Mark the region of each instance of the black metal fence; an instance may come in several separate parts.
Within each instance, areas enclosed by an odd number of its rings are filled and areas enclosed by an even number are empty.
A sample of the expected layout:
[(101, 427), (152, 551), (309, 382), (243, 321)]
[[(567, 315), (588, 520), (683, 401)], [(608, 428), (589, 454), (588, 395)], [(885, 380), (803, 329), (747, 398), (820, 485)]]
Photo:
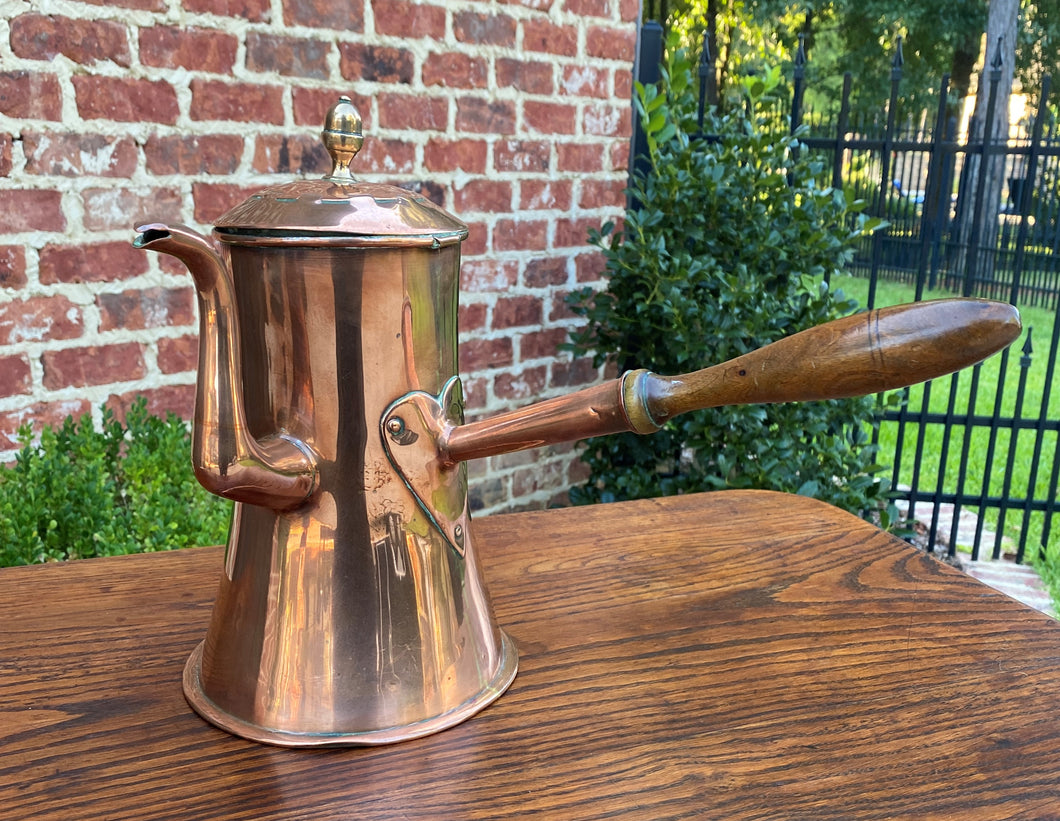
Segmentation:
[[(1022, 304), (1055, 308), (1060, 290), (1060, 267), (1056, 251), (1060, 250), (1060, 137), (1046, 107), (1051, 81), (1046, 76), (1037, 110), (1008, 134), (989, 134), (972, 118), (964, 135), (958, 134), (956, 118), (946, 116), (948, 78), (944, 77), (939, 89), (940, 104), (932, 122), (925, 118), (898, 124), (889, 116), (852, 124), (849, 117), (851, 82), (844, 83), (839, 116), (833, 124), (811, 118), (799, 122), (801, 107), (793, 106), (793, 125), (806, 127), (802, 140), (808, 148), (829, 154), (834, 168), (833, 184), (847, 188), (871, 204), (872, 212), (888, 221), (886, 228), (864, 242), (855, 264), (856, 270), (871, 276), (943, 288), (970, 296), (1009, 298)], [(889, 108), (896, 109), (900, 93), (901, 63), (895, 59)], [(987, 77), (989, 110), (1000, 103), (995, 98), (1001, 72), (992, 68)], [(1001, 172), (1002, 182), (993, 202), (986, 178), (992, 163)]]
[[(789, 116), (804, 148), (822, 156), (833, 186), (852, 191), (888, 224), (861, 243), (851, 272), (866, 279), (865, 307), (875, 307), (884, 282), (895, 282), (917, 301), (936, 289), (954, 294), (1002, 299), (1035, 313), (1040, 328), (1026, 327), (1022, 339), (991, 362), (907, 392), (901, 410), (881, 410), (882, 461), (893, 465), (892, 485), (910, 510), (925, 505), (930, 511), (929, 540), (946, 542), (952, 555), (960, 543), (971, 548), (973, 559), (986, 547), (994, 558), (1012, 550), (1021, 561), (1028, 546), (1049, 544), (1060, 481), (1060, 396), (1053, 390), (1060, 331), (1060, 137), (1047, 112), (1051, 81), (1046, 76), (1036, 109), (1009, 133), (994, 134), (972, 122), (963, 134), (947, 112), (948, 77), (940, 83), (938, 110), (901, 123), (895, 115), (901, 98), (901, 45), (891, 64), (891, 96), (886, 108), (872, 118), (851, 117), (852, 77), (846, 75), (836, 117), (828, 119), (804, 113), (805, 57), (801, 49), (794, 65)], [(636, 76), (643, 83), (656, 82), (662, 51), (662, 28), (648, 22), (642, 28)], [(995, 67), (985, 73), (989, 99), (986, 123), (990, 122), (1000, 75)], [(635, 127), (632, 166), (643, 168), (645, 150), (640, 132)], [(1000, 186), (988, 184), (988, 173), (998, 177), (998, 163), (1003, 164)], [(706, 60), (701, 64), (701, 79), (705, 81), (711, 68)], [(1034, 349), (1048, 339), (1045, 356)]]

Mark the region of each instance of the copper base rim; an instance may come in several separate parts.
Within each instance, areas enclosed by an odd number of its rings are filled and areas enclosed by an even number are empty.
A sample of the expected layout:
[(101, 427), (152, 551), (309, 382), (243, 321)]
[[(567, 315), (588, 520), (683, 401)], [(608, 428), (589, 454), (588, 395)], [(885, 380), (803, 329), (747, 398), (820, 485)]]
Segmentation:
[(185, 666), (183, 676), (183, 689), (186, 700), (196, 713), (208, 722), (234, 735), (256, 742), (285, 747), (374, 746), (402, 742), (439, 732), (459, 724), (487, 707), (502, 695), (515, 679), (518, 669), (518, 655), (514, 641), (501, 629), (500, 658), (495, 675), (477, 694), (451, 710), (415, 723), (366, 731), (295, 732), (264, 727), (245, 720), (218, 707), (204, 692), (201, 682), (202, 655), (205, 642), (201, 642), (192, 653)]

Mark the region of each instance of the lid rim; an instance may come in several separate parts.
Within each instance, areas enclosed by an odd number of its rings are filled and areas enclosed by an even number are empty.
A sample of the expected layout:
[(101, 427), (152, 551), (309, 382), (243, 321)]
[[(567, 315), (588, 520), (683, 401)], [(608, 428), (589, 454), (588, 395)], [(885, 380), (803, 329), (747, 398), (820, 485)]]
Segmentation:
[(468, 236), (467, 229), (457, 231), (416, 234), (360, 234), (323, 231), (247, 228), (218, 227), (213, 230), (216, 239), (227, 245), (256, 246), (303, 246), (356, 248), (361, 247), (417, 247), (438, 248), (460, 243)]
[(280, 231), (307, 236), (362, 236), (391, 235), (408, 238), (443, 236), (467, 231), (467, 225), (425, 196), (400, 187), (379, 183), (334, 183), (323, 179), (294, 181), (260, 190), (216, 220), (215, 229), (230, 232), (238, 231), (263, 233)]

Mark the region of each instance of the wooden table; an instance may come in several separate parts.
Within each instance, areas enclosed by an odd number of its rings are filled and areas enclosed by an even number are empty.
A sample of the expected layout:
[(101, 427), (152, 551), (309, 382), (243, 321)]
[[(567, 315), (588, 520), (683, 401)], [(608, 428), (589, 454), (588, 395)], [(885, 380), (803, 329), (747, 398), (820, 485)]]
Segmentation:
[(273, 748), (234, 738), (204, 723), (185, 705), (180, 686), (183, 662), (204, 633), (223, 557), (217, 548), (0, 570), (0, 817), (16, 819), (234, 819), (711, 818), (843, 819), (1060, 818), (1060, 629), (1056, 623), (844, 513), (811, 500), (758, 492), (733, 492), (493, 517), (477, 522), (476, 533), (498, 616), (519, 645), (522, 666), (512, 689), (478, 717), (438, 735), (390, 747), (309, 751)]

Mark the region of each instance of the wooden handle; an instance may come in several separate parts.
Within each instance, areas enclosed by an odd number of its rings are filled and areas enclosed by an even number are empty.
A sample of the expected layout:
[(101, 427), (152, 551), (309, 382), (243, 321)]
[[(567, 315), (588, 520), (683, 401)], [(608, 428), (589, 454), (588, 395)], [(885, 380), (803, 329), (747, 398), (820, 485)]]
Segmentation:
[(443, 462), (461, 461), (623, 431), (654, 433), (670, 418), (689, 411), (726, 405), (818, 400), (859, 396), (902, 387), (945, 375), (978, 362), (1014, 341), (1022, 329), (1017, 309), (1005, 303), (968, 299), (950, 299), (902, 305), (850, 316), (808, 329), (725, 363), (681, 376), (665, 377), (643, 370), (629, 372), (619, 379), (482, 420), (447, 429), (439, 444)]
[(1013, 342), (1022, 331), (1018, 309), (1006, 303), (972, 299), (946, 299), (895, 306), (853, 315), (802, 331), (733, 360), (689, 374), (672, 377), (646, 374), (642, 392), (650, 418), (659, 425), (676, 415), (698, 409), (738, 404), (791, 402), (852, 397), (895, 389), (943, 376), (979, 362)]

